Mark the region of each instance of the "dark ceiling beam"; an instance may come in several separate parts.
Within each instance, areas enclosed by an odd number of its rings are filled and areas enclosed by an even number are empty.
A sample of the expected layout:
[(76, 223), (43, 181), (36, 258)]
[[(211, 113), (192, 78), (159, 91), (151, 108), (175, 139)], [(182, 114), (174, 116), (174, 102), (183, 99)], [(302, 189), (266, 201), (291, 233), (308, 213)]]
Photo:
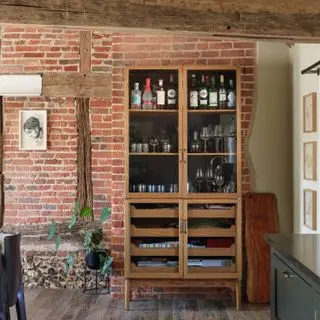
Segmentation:
[(305, 39), (320, 38), (320, 2), (312, 0), (264, 0), (241, 0), (227, 0), (223, 1), (215, 0), (114, 0), (110, 1), (100, 0), (83, 1), (79, 0), (16, 0), (6, 1), (0, 0), (0, 24), (10, 23), (21, 24), (65, 26), (97, 28), (134, 28), (148, 30), (164, 30), (168, 31), (205, 33), (211, 35), (246, 36), (260, 38)]

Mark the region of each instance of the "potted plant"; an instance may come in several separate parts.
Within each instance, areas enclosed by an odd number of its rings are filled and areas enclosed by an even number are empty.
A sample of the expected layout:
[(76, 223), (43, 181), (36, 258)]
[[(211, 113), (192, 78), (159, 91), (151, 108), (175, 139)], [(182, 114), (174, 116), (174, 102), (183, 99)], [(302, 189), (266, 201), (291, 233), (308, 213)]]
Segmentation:
[[(69, 223), (68, 228), (72, 234), (77, 234), (82, 236), (84, 248), (71, 253), (66, 256), (66, 262), (65, 266), (67, 271), (73, 266), (76, 253), (80, 251), (85, 251), (86, 255), (85, 262), (88, 268), (95, 270), (100, 269), (102, 274), (106, 276), (110, 274), (111, 270), (111, 266), (113, 259), (110, 255), (111, 251), (102, 246), (103, 240), (103, 232), (102, 227), (111, 214), (110, 208), (106, 207), (102, 209), (99, 221), (94, 221), (93, 212), (92, 208), (86, 207), (80, 209), (79, 203), (76, 203)], [(55, 241), (56, 250), (59, 250), (61, 245), (62, 240), (61, 236), (57, 231), (56, 222), (53, 220), (50, 225), (48, 239)]]

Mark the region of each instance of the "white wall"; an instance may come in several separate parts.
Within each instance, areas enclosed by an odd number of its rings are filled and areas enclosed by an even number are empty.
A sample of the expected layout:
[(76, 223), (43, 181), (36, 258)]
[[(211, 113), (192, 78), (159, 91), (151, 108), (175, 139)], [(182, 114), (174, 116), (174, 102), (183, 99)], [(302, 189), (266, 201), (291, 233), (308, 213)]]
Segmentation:
[[(319, 153), (320, 143), (319, 134), (315, 133), (303, 134), (302, 124), (303, 126), (303, 95), (313, 92), (319, 92), (319, 80), (317, 75), (301, 75), (301, 70), (320, 60), (320, 44), (296, 44), (290, 49), (292, 68), (293, 90), (293, 130), (293, 151), (294, 159), (293, 164), (294, 208), (294, 233), (312, 233), (313, 231), (303, 226), (303, 188), (310, 188), (318, 191), (318, 210), (317, 214), (318, 228), (316, 232), (320, 232), (320, 204), (319, 200), (320, 194), (320, 189), (319, 182), (315, 181), (316, 182), (303, 180), (303, 142), (318, 140), (318, 148), (317, 157), (318, 161), (317, 166), (317, 171), (318, 181), (319, 181), (319, 172), (320, 158)], [(317, 125), (319, 133), (320, 123), (319, 102), (317, 109), (318, 117)]]
[(251, 157), (254, 173), (254, 191), (275, 193), (277, 197), (278, 207), (278, 213), (281, 232), (292, 232), (292, 222), (293, 218), (292, 211), (292, 104), (291, 93), (292, 87), (290, 81), (290, 59), (289, 48), (286, 44), (277, 42), (258, 42), (257, 69), (256, 94), (256, 108), (251, 136), (249, 142), (249, 152)]

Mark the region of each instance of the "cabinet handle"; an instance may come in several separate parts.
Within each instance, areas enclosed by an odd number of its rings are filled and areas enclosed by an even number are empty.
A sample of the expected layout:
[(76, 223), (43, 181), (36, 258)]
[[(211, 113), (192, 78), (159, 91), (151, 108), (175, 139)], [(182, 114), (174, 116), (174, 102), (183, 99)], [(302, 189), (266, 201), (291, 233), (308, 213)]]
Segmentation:
[(285, 278), (291, 279), (296, 277), (296, 276), (288, 271), (284, 271), (283, 274)]
[(184, 222), (182, 219), (180, 222), (180, 228), (179, 226), (180, 232), (180, 233), (184, 233), (183, 229), (184, 227)]
[(184, 223), (184, 232), (186, 235), (187, 231), (187, 220), (185, 220)]

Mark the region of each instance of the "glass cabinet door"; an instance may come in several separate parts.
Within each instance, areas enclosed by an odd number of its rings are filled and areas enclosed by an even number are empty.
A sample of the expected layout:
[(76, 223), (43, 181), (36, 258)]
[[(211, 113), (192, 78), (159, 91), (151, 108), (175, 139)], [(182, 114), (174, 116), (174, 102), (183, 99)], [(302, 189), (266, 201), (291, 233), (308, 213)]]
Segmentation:
[(240, 122), (238, 118), (240, 114), (238, 111), (239, 105), (239, 100), (238, 96), (239, 86), (236, 69), (224, 68), (219, 70), (215, 69), (195, 68), (185, 68), (184, 79), (186, 84), (185, 97), (184, 123), (185, 127), (184, 134), (184, 162), (185, 192), (188, 197), (208, 196), (231, 197), (239, 192), (239, 174), (238, 169), (239, 153), (239, 126)]
[(128, 104), (127, 108), (128, 112), (128, 139), (127, 143), (128, 159), (128, 164), (127, 191), (130, 198), (154, 197), (161, 198), (177, 198), (180, 192), (181, 186), (180, 182), (182, 169), (181, 140), (179, 133), (182, 121), (180, 103), (181, 85), (179, 68), (173, 68), (167, 67), (164, 69), (152, 69), (130, 68), (128, 71)]

